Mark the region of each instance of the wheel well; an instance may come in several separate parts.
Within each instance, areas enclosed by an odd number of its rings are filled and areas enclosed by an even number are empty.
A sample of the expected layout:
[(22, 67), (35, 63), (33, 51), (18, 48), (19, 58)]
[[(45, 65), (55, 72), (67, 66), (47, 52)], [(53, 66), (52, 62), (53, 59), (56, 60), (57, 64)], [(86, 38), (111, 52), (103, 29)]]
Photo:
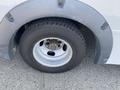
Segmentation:
[(14, 42), (18, 45), (19, 45), (20, 39), (25, 30), (26, 27), (30, 24), (36, 21), (47, 19), (50, 19), (48, 18), (53, 19), (57, 19), (55, 18), (60, 19), (61, 19), (72, 22), (72, 23), (76, 24), (77, 28), (78, 28), (82, 31), (80, 31), (83, 35), (86, 40), (87, 48), (87, 55), (90, 56), (94, 56), (95, 54), (96, 39), (95, 36), (91, 30), (84, 25), (76, 21), (70, 19), (58, 17), (45, 17), (47, 18), (43, 18), (31, 21), (32, 22), (29, 22), (21, 27), (16, 33), (14, 38)]

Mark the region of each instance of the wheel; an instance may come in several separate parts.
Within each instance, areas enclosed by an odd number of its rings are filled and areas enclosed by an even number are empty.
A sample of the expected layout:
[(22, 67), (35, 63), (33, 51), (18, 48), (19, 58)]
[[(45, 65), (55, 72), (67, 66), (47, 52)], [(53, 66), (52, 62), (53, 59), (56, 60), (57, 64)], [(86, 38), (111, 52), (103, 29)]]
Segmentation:
[(86, 47), (85, 40), (79, 29), (78, 30), (77, 26), (70, 21), (58, 19), (46, 19), (42, 20), (36, 21), (27, 26), (25, 31), (22, 36), (20, 40), (20, 44), (19, 47), (20, 53), (23, 58), (28, 64), (34, 68), (44, 72), (55, 73), (64, 72), (71, 69), (80, 64), (80, 63), (83, 59), (86, 53)]

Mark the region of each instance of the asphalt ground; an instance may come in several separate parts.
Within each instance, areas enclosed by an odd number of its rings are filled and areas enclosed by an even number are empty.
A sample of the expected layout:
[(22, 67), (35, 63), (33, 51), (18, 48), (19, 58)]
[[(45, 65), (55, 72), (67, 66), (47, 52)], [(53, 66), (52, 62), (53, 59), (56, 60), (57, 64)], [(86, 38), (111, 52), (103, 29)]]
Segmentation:
[(6, 61), (2, 59), (0, 59), (0, 90), (120, 90), (120, 66), (108, 65), (97, 65), (93, 64), (93, 60), (91, 58), (87, 57), (79, 66), (72, 70), (64, 73), (56, 74), (51, 74), (40, 72), (32, 68), (25, 63), (20, 56), (21, 55), (17, 55), (14, 60), (10, 61)]

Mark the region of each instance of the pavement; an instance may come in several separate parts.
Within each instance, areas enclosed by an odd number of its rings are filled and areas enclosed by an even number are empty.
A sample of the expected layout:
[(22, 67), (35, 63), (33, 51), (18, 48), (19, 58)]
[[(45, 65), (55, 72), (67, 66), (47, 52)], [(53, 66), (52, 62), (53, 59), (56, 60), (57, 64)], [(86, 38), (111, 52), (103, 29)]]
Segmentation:
[(84, 60), (81, 65), (70, 71), (64, 73), (56, 74), (45, 73), (35, 70), (26, 64), (18, 54), (15, 59), (11, 61), (6, 61), (2, 59), (0, 59), (0, 90), (120, 90), (120, 66), (108, 65), (97, 65), (93, 64), (93, 60), (89, 58), (89, 57)]

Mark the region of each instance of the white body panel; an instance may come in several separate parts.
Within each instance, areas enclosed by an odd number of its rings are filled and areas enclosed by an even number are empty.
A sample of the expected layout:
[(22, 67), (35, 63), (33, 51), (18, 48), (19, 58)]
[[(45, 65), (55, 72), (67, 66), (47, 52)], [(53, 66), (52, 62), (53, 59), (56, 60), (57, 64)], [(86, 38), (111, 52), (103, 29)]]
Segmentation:
[(120, 64), (120, 51), (119, 53), (120, 49), (120, 12), (119, 8), (120, 10), (120, 6), (119, 3), (120, 5), (120, 0), (91, 0), (93, 1), (89, 0), (78, 0), (81, 1), (89, 5), (94, 8), (105, 17), (105, 18), (108, 22), (112, 30), (113, 36), (113, 49), (110, 57), (107, 63), (105, 64)]
[(0, 22), (6, 14), (13, 8), (25, 1), (28, 1), (26, 0), (11, 0), (13, 1), (9, 0), (0, 0)]
[(110, 57), (107, 63), (105, 64), (115, 64), (120, 65), (120, 30), (114, 30), (113, 33), (113, 41), (114, 41), (113, 45), (113, 49)]
[[(120, 7), (120, 0), (78, 0), (83, 2), (95, 9), (105, 17), (105, 18), (108, 22), (112, 30), (113, 34), (113, 49), (110, 57), (107, 63), (108, 64), (120, 64), (120, 52), (119, 54), (120, 48), (120, 9), (119, 11)], [(13, 1), (9, 0), (1, 0), (0, 3), (0, 22), (1, 22), (4, 16), (13, 8), (22, 3), (26, 1), (29, 1), (27, 0), (11, 0)]]

